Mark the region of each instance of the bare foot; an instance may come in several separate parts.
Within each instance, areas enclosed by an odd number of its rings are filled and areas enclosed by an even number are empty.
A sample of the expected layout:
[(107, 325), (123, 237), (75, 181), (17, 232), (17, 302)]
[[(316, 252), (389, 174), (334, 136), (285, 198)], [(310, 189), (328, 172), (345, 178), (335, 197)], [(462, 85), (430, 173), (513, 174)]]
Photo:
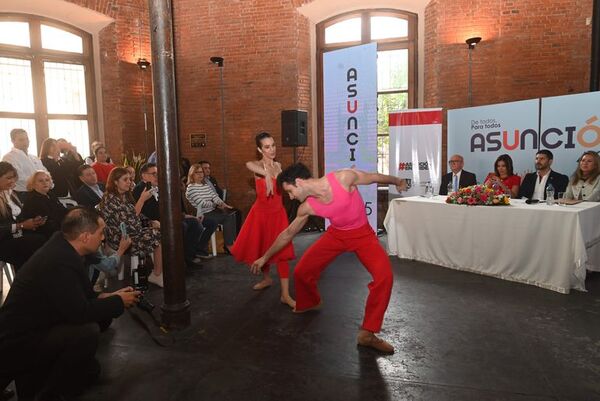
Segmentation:
[(280, 302), (289, 306), (293, 309), (295, 309), (296, 304), (295, 300), (288, 295), (289, 296), (283, 296), (283, 294), (280, 298)]
[(382, 353), (389, 354), (394, 354), (394, 347), (390, 344), (384, 340), (379, 338), (373, 333), (364, 329), (360, 329), (357, 338), (357, 345), (372, 348)]
[(272, 279), (268, 278), (270, 279), (264, 279), (253, 286), (253, 290), (262, 290), (267, 288), (271, 286), (272, 284)]
[(321, 309), (322, 305), (322, 302), (320, 302), (316, 305), (302, 310), (297, 310), (294, 306), (293, 312), (296, 313), (304, 313), (310, 311), (317, 310)]

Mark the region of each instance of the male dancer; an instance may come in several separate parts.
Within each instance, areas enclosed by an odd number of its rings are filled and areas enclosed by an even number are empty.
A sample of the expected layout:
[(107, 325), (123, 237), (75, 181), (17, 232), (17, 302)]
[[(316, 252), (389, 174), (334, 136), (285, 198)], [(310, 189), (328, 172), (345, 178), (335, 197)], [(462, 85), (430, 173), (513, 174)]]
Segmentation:
[(278, 183), (289, 195), (291, 199), (297, 199), (302, 203), (299, 208), (295, 220), (281, 233), (263, 256), (255, 261), (251, 267), (253, 273), (258, 274), (265, 263), (293, 239), (305, 224), (310, 215), (318, 215), (329, 219), (331, 224), (323, 236), (304, 253), (294, 270), (294, 280), (296, 292), (296, 314), (321, 307), (321, 300), (317, 287), (317, 282), (322, 271), (340, 254), (346, 251), (354, 252), (374, 279), (369, 285), (369, 294), (366, 305), (364, 320), (357, 337), (358, 345), (373, 348), (381, 352), (390, 354), (394, 352), (394, 347), (374, 334), (381, 330), (383, 318), (389, 302), (393, 281), (393, 277), (389, 257), (381, 246), (367, 219), (364, 202), (356, 185), (368, 185), (374, 183), (395, 184), (399, 191), (407, 189), (406, 181), (392, 176), (373, 173), (368, 173), (353, 169), (338, 170), (318, 179), (312, 178), (309, 169), (301, 163), (296, 163), (283, 170), (278, 177)]

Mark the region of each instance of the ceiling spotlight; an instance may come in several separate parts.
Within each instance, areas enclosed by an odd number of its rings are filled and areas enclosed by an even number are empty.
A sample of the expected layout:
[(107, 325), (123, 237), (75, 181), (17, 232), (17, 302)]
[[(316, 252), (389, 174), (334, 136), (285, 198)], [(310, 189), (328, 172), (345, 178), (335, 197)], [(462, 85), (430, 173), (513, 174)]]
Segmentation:
[(139, 58), (136, 63), (141, 70), (147, 70), (151, 63), (144, 58)]
[(211, 57), (210, 58), (211, 63), (215, 64), (219, 67), (223, 67), (224, 59), (223, 57), (215, 56)]
[(480, 37), (474, 37), (466, 39), (466, 43), (468, 44), (468, 49), (474, 49), (476, 45), (480, 42), (482, 38)]

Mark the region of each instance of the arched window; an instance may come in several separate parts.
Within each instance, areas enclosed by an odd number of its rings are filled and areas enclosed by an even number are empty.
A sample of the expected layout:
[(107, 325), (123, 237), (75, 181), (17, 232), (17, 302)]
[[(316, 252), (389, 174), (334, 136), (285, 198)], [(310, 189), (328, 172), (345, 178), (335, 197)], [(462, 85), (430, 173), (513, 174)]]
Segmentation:
[[(319, 115), (323, 115), (323, 75), (322, 71), (323, 55), (326, 52), (352, 46), (376, 42), (378, 54), (377, 67), (378, 93), (378, 169), (380, 173), (388, 174), (389, 144), (388, 111), (417, 107), (417, 67), (416, 63), (417, 29), (417, 15), (397, 10), (374, 9), (354, 11), (331, 18), (317, 25), (318, 77), (318, 87)], [(319, 170), (323, 172), (323, 124), (321, 116), (319, 123)]]
[(12, 147), (9, 134), (12, 128), (24, 128), (29, 134), (30, 144), (29, 153), (37, 154), (42, 141), (47, 138), (64, 138), (74, 144), (81, 153), (88, 153), (90, 138), (96, 138), (94, 106), (91, 35), (67, 25), (39, 17), (26, 15), (0, 14), (0, 157), (9, 151)]

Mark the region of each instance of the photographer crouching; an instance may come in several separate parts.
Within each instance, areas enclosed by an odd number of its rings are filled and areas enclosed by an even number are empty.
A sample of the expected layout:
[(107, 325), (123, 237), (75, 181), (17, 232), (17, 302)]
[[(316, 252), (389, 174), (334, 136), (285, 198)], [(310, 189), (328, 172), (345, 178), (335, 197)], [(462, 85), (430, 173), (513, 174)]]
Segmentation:
[(97, 251), (104, 237), (105, 222), (95, 210), (77, 207), (68, 212), (62, 223), (61, 231), (54, 234), (21, 268), (0, 311), (0, 392), (14, 379), (16, 384), (19, 400), (66, 400), (81, 393), (99, 377), (100, 366), (95, 357), (100, 329), (108, 327), (112, 318), (120, 316), (125, 309), (137, 304), (140, 293), (128, 287), (112, 293), (95, 294), (89, 280), (88, 269), (84, 264), (84, 256)]

